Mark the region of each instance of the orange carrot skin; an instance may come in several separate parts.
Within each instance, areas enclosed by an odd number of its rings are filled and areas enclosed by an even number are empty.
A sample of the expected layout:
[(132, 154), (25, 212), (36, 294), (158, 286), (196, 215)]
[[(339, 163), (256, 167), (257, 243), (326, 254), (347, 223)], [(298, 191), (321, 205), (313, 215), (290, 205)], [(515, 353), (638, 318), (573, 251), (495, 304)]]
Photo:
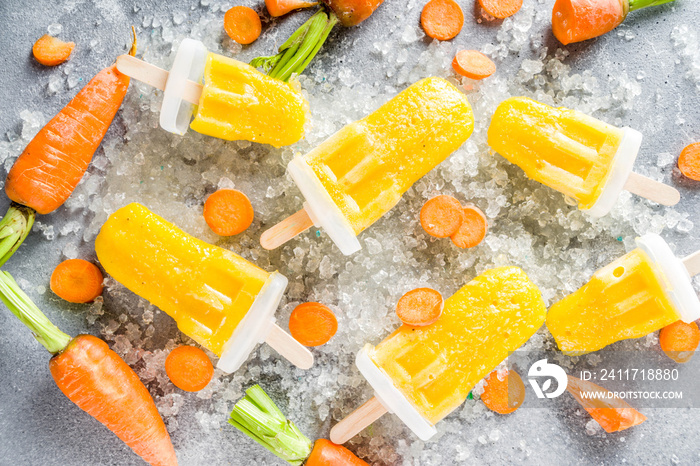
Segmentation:
[(564, 45), (571, 43), (583, 41), (600, 36), (614, 29), (623, 22), (629, 11), (629, 0), (557, 0), (554, 6), (552, 16), (552, 29), (556, 38)]
[(5, 188), (8, 197), (15, 202), (29, 207), (41, 214), (50, 213), (62, 205), (77, 186), (125, 97), (130, 78), (118, 72), (115, 65), (102, 70), (50, 121), (39, 132), (16, 161), (7, 177)]
[(366, 462), (360, 459), (349, 450), (341, 445), (337, 445), (326, 439), (319, 439), (315, 441), (313, 449), (304, 466), (370, 466)]
[(337, 15), (342, 25), (346, 27), (351, 27), (360, 23), (371, 16), (376, 9), (382, 4), (384, 0), (323, 0), (326, 5)]
[(60, 390), (76, 405), (102, 423), (148, 463), (154, 466), (168, 466), (177, 465), (177, 459), (167, 430), (149, 392), (132, 369), (101, 339), (88, 335), (79, 335), (73, 339), (61, 353), (51, 359), (49, 365), (51, 374)]

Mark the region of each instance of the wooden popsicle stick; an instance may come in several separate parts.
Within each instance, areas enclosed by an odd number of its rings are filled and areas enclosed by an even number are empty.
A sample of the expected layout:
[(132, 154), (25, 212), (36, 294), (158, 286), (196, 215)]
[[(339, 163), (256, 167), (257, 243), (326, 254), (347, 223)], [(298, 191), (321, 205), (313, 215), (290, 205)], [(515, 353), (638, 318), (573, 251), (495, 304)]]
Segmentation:
[(682, 261), (688, 271), (688, 272), (691, 277), (700, 274), (700, 249), (694, 253), (690, 254), (691, 255), (685, 257)]
[(635, 194), (660, 204), (667, 206), (672, 206), (677, 204), (680, 199), (680, 193), (673, 187), (633, 172), (631, 172), (624, 186), (624, 189)]
[(268, 250), (277, 248), (314, 225), (305, 209), (302, 209), (264, 232), (261, 236), (260, 241), (261, 246)]
[[(129, 55), (121, 55), (117, 57), (116, 64), (119, 72), (158, 89), (164, 90), (168, 79), (169, 73), (167, 71)], [(188, 80), (187, 79), (182, 98), (186, 101), (198, 106), (203, 87), (201, 84)]]
[(305, 370), (311, 368), (314, 362), (314, 357), (310, 351), (277, 325), (273, 324), (270, 332), (265, 339), (265, 342), (278, 352), (282, 356), (301, 369)]
[(330, 431), (330, 439), (333, 443), (340, 444), (345, 443), (378, 419), (388, 411), (375, 396), (370, 399), (334, 426)]

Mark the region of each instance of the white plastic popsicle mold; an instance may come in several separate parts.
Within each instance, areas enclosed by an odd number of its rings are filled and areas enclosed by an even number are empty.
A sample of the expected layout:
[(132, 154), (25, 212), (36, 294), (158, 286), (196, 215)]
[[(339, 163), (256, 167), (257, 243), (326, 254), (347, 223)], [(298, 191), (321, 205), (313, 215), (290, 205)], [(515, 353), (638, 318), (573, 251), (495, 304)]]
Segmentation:
[(182, 41), (177, 52), (165, 86), (160, 116), (160, 125), (164, 130), (183, 136), (187, 131), (196, 106), (183, 100), (186, 81), (188, 80), (200, 83), (203, 77), (208, 51), (202, 42), (187, 38)]
[(284, 276), (277, 272), (273, 272), (268, 278), (248, 311), (224, 346), (221, 356), (216, 367), (227, 373), (235, 372), (247, 359), (254, 349), (256, 345), (264, 342), (272, 327), (275, 322), (274, 316), (288, 283), (288, 279)]
[(409, 401), (394, 385), (392, 381), (371, 359), (369, 355), (373, 348), (371, 344), (366, 344), (358, 353), (356, 357), (356, 365), (362, 374), (375, 391), (375, 396), (388, 412), (394, 414), (417, 436), (423, 441), (427, 441), (437, 433), (435, 426), (423, 417)]
[(323, 229), (344, 255), (349, 255), (360, 250), (361, 246), (352, 227), (330, 196), (314, 172), (301, 155), (297, 154), (288, 165), (288, 171), (305, 198), (304, 209), (315, 226)]
[(650, 233), (636, 239), (636, 245), (647, 254), (656, 266), (657, 270), (662, 282), (663, 288), (679, 315), (680, 319), (688, 324), (700, 318), (700, 300), (693, 289), (692, 280), (687, 269), (681, 260), (677, 258), (663, 238), (656, 234)]
[(640, 132), (628, 127), (622, 128), (624, 134), (621, 142), (614, 157), (608, 178), (605, 180), (605, 184), (601, 193), (595, 203), (588, 209), (582, 209), (582, 211), (593, 217), (598, 218), (607, 215), (616, 203), (632, 170), (640, 148), (643, 136)]

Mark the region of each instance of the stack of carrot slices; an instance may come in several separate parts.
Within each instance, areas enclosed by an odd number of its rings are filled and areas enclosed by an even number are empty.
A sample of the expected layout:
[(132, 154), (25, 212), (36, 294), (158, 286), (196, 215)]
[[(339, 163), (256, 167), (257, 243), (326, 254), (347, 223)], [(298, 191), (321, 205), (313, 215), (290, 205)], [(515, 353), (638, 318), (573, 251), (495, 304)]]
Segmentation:
[(460, 248), (471, 248), (481, 243), (485, 236), (488, 228), (486, 217), (479, 208), (471, 204), (464, 206), (454, 197), (447, 195), (439, 195), (427, 201), (422, 208), (420, 214), (420, 222), (425, 231), (432, 236), (439, 238), (450, 237), (453, 243)]

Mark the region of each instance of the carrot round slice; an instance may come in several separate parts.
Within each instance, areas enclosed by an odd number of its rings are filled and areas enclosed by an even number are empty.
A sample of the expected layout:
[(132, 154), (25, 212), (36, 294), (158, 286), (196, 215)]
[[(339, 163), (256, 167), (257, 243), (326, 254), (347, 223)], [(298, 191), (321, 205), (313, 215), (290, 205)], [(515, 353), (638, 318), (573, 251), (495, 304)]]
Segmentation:
[(54, 270), (51, 276), (50, 283), (50, 287), (53, 292), (60, 297), (65, 300), (72, 303), (86, 303), (91, 302), (103, 292), (103, 275), (97, 266), (87, 261), (80, 259), (69, 259), (59, 264)]
[(451, 39), (458, 35), (462, 28), (464, 23), (464, 15), (460, 6), (453, 0), (430, 0), (424, 7), (421, 14), (421, 24), (426, 34), (431, 38), (443, 41)]
[(75, 46), (75, 42), (65, 42), (49, 35), (44, 35), (37, 40), (33, 46), (32, 51), (36, 60), (43, 65), (48, 66), (56, 66), (68, 60)]
[(212, 378), (214, 371), (211, 361), (204, 351), (196, 347), (184, 345), (173, 349), (166, 358), (165, 363), (165, 369), (168, 376), (175, 386), (185, 391), (192, 392), (200, 391), (208, 385)]
[(481, 399), (489, 409), (500, 414), (509, 414), (517, 410), (523, 404), (525, 397), (525, 386), (519, 374), (513, 370), (509, 370), (501, 380), (498, 376), (498, 372), (494, 371), (487, 377)]
[(452, 241), (458, 248), (469, 248), (479, 245), (484, 238), (488, 229), (486, 216), (480, 209), (472, 205), (464, 207), (464, 220), (457, 232), (450, 236)]
[(328, 342), (337, 331), (337, 320), (334, 314), (329, 308), (322, 304), (317, 302), (309, 302), (298, 305), (291, 313), (289, 321), (289, 329), (292, 336), (300, 343), (305, 346), (319, 346)]
[(659, 340), (661, 348), (668, 357), (679, 363), (685, 363), (691, 359), (700, 342), (700, 330), (695, 322), (687, 323), (680, 320), (665, 327), (660, 331)]
[(420, 222), (425, 231), (432, 236), (439, 238), (443, 238), (451, 236), (459, 229), (464, 219), (464, 210), (461, 204), (456, 198), (446, 195), (439, 195), (427, 201), (423, 206), (420, 212)]
[(225, 13), (224, 20), (224, 28), (229, 37), (238, 43), (245, 45), (254, 42), (260, 36), (262, 29), (261, 21), (258, 14), (251, 8), (243, 6), (234, 6)]
[(466, 77), (477, 80), (483, 79), (490, 76), (496, 72), (496, 64), (487, 56), (475, 50), (460, 50), (456, 55), (452, 63), (453, 69), (459, 74)]
[(430, 325), (438, 320), (442, 312), (444, 302), (441, 294), (437, 291), (430, 288), (418, 288), (404, 294), (399, 300), (396, 307), (396, 312), (398, 317), (404, 324), (416, 327)]
[(254, 210), (250, 201), (246, 195), (240, 191), (232, 189), (223, 189), (217, 191), (209, 196), (204, 205), (204, 210), (203, 214), (208, 225), (215, 233), (221, 236), (230, 236), (238, 234), (246, 230), (252, 223), (254, 216)]
[(503, 19), (511, 16), (518, 12), (521, 8), (524, 0), (478, 0), (482, 8), (490, 15), (496, 18)]
[(678, 167), (683, 175), (693, 180), (700, 181), (700, 141), (686, 146), (681, 153), (678, 162)]

